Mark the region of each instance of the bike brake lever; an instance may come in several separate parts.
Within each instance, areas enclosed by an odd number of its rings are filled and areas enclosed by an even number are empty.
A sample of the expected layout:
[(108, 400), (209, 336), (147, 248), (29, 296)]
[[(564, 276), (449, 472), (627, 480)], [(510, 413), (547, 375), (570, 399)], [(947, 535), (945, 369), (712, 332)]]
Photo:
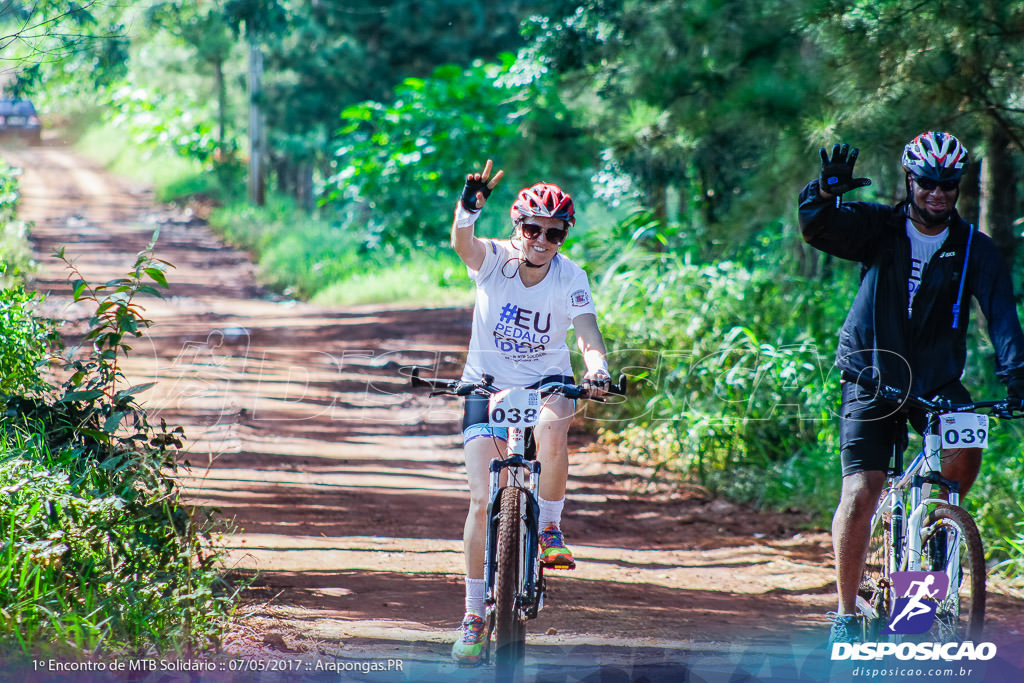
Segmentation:
[(1008, 401), (1004, 401), (999, 405), (994, 407), (991, 414), (1000, 419), (1015, 419), (1020, 417), (1024, 417), (1024, 407), (1017, 405), (1013, 405)]

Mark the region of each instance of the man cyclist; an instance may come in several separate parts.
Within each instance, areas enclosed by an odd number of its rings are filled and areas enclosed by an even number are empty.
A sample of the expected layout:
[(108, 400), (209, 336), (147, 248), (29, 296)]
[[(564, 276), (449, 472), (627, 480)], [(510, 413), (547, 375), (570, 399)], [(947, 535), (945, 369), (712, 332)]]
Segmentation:
[[(842, 193), (871, 184), (869, 179), (852, 177), (858, 150), (835, 144), (831, 157), (822, 149), (820, 178), (809, 183), (799, 194), (799, 219), (804, 239), (815, 248), (838, 257), (860, 262), (862, 275), (858, 291), (839, 336), (835, 365), (842, 371), (841, 436), (842, 489), (832, 526), (837, 578), (838, 610), (834, 616), (829, 642), (857, 642), (862, 636), (855, 606), (870, 536), (870, 520), (882, 489), (893, 448), (905, 449), (908, 443), (906, 425), (908, 418), (918, 431), (924, 428), (919, 415), (897, 411), (852, 380), (863, 377), (919, 395), (968, 402), (971, 397), (959, 381), (964, 370), (971, 295), (978, 299), (996, 355), (996, 373), (1014, 397), (1024, 396), (1024, 339), (1018, 319), (1009, 270), (993, 241), (963, 220), (956, 211), (960, 180), (968, 164), (968, 150), (950, 133), (928, 131), (906, 144), (901, 159), (906, 181), (907, 200), (894, 206), (863, 202), (841, 202)], [(942, 475), (958, 482), (965, 495), (979, 472), (981, 449), (943, 450)]]
[[(451, 234), (452, 245), (476, 284), (476, 298), (468, 357), (462, 379), (474, 383), (489, 373), (498, 388), (538, 386), (547, 381), (574, 382), (566, 336), (572, 326), (587, 369), (582, 384), (592, 396), (604, 395), (610, 384), (605, 346), (598, 324), (586, 273), (558, 251), (575, 221), (572, 197), (554, 184), (539, 183), (520, 191), (511, 208), (513, 235), (504, 241), (476, 238), (473, 227), (490, 193), (504, 175), (500, 170), (491, 177), (492, 163), (489, 159), (480, 173), (470, 173), (456, 211)], [(503, 456), (508, 432), (491, 428), (488, 422), (488, 402), (485, 396), (468, 396), (463, 419), (464, 452), (470, 491), (470, 506), (464, 529), (466, 569), (465, 615), (451, 656), (463, 665), (479, 662), (487, 636), (484, 619), (484, 561), (490, 460)], [(545, 399), (534, 435), (542, 471), (538, 493), (541, 561), (546, 567), (572, 569), (576, 565), (559, 529), (568, 473), (567, 434), (574, 411), (573, 401), (557, 395)]]

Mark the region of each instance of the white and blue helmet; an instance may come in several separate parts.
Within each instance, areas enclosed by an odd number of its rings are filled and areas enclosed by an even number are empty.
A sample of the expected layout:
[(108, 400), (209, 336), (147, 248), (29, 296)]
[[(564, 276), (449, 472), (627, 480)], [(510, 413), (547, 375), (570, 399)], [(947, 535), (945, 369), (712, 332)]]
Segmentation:
[(926, 178), (938, 181), (959, 179), (965, 171), (969, 161), (968, 152), (956, 137), (946, 132), (929, 131), (919, 135), (905, 146), (901, 161), (903, 168), (915, 177)]

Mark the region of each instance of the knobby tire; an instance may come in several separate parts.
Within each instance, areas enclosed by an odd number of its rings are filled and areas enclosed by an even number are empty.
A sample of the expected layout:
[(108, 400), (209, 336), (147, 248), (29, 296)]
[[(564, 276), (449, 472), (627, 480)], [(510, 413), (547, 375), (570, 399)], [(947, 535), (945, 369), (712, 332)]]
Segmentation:
[[(929, 514), (922, 542), (922, 569), (929, 571), (944, 571), (948, 562), (959, 563), (962, 579), (959, 586), (951, 584), (947, 597), (938, 603), (933, 627), (927, 635), (931, 639), (943, 642), (966, 640), (981, 642), (984, 624), (986, 600), (986, 571), (983, 546), (976, 524), (967, 511), (959, 507), (941, 503)], [(961, 539), (955, 556), (948, 546), (945, 558), (936, 557), (929, 549), (933, 546), (931, 539), (940, 534), (949, 534), (954, 530)]]
[(500, 499), (500, 515), (496, 556), (495, 601), (496, 663), (496, 680), (501, 681), (514, 681), (521, 670), (525, 655), (525, 625), (517, 605), (517, 597), (524, 583), (524, 556), (521, 505), (521, 490), (514, 487), (507, 487), (502, 491)]
[(891, 515), (887, 511), (872, 532), (865, 564), (865, 571), (859, 593), (875, 611), (876, 615), (873, 619), (867, 619), (865, 626), (865, 635), (867, 640), (885, 640), (880, 631), (889, 623), (893, 603), (892, 586), (889, 565), (893, 551), (893, 538), (891, 530)]

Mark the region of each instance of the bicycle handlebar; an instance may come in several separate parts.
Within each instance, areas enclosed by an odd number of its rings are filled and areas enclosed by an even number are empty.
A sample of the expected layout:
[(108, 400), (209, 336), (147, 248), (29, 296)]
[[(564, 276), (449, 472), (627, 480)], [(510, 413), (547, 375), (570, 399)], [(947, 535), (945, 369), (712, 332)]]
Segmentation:
[[(460, 380), (453, 380), (436, 378), (424, 379), (419, 376), (420, 367), (414, 367), (410, 376), (412, 387), (425, 387), (431, 389), (431, 396), (442, 395), (467, 396), (473, 394), (489, 396), (501, 390), (493, 385), (493, 376), (484, 374), (480, 382), (464, 382)], [(543, 396), (559, 394), (571, 399), (584, 398), (597, 401), (604, 401), (603, 396), (590, 396), (582, 385), (568, 384), (557, 382), (548, 382), (538, 388)], [(611, 385), (607, 393), (611, 395), (625, 395), (627, 385), (625, 375), (620, 375), (617, 383)]]
[(1009, 419), (1024, 417), (1024, 400), (1007, 398), (1008, 399), (980, 401), (967, 403), (954, 403), (948, 399), (938, 398), (928, 399), (905, 392), (895, 387), (879, 383), (861, 376), (855, 378), (844, 375), (844, 379), (854, 382), (863, 388), (873, 392), (881, 399), (901, 406), (910, 405), (931, 414), (969, 412), (984, 410), (998, 418)]

